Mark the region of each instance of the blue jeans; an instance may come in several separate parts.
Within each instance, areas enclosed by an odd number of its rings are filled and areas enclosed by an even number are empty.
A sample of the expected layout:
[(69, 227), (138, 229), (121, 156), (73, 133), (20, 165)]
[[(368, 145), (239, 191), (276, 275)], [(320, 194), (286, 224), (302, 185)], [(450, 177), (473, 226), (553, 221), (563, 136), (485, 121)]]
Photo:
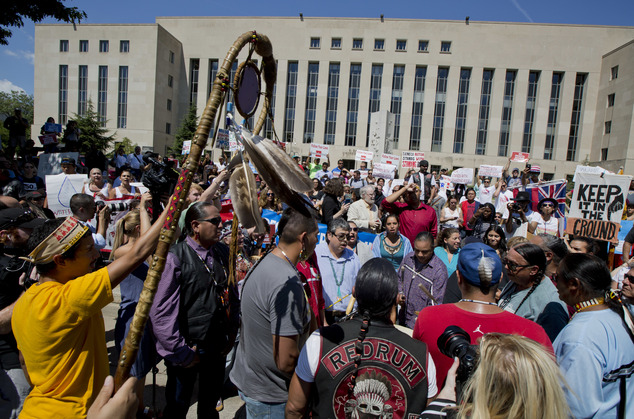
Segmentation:
[(247, 419), (283, 419), (284, 417), (286, 402), (278, 403), (267, 403), (258, 401), (248, 397), (239, 390), (239, 394), (242, 400), (244, 400), (246, 405)]

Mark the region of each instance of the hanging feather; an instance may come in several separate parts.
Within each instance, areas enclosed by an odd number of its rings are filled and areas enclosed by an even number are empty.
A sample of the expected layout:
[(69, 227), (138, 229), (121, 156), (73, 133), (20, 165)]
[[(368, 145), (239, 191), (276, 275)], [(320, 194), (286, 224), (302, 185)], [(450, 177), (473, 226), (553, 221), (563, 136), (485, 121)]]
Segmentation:
[(237, 215), (239, 221), (245, 229), (255, 227), (257, 233), (265, 233), (265, 227), (261, 217), (258, 205), (256, 181), (253, 173), (246, 163), (241, 163), (235, 167), (229, 181), (232, 203), (234, 211)]

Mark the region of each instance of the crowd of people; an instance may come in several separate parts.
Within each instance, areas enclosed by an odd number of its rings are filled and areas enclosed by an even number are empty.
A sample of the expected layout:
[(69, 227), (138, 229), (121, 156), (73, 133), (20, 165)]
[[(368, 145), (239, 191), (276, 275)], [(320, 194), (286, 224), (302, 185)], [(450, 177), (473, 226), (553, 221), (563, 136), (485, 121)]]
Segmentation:
[[(138, 146), (130, 155), (120, 148), (102, 165), (86, 167), (66, 157), (59, 168), (63, 174), (86, 173), (85, 185), (68, 203), (73, 216), (57, 219), (46, 205), (46, 186), (37, 173), (37, 158), (2, 155), (0, 210), (1, 271), (0, 310), (0, 359), (4, 370), (0, 417), (160, 417), (142, 399), (146, 376), (161, 359), (167, 372), (163, 417), (184, 419), (197, 392), (197, 417), (219, 417), (227, 389), (235, 388), (245, 404), (246, 417), (442, 417), (634, 417), (633, 340), (634, 259), (629, 258), (634, 231), (625, 240), (623, 263), (610, 273), (604, 244), (586, 237), (565, 235), (555, 212), (560, 202), (548, 197), (538, 201), (534, 212), (525, 185), (541, 182), (535, 165), (509, 172), (510, 160), (499, 179), (478, 176), (473, 185), (456, 185), (452, 190), (440, 188), (440, 173), (431, 173), (426, 159), (401, 182), (375, 177), (366, 163), (356, 170), (346, 169), (342, 159), (332, 171), (328, 162), (295, 160), (313, 181), (313, 191), (306, 193), (306, 212), (289, 207), (258, 177), (258, 203), (263, 217), (272, 214), (264, 232), (238, 227), (238, 255), (230, 255), (233, 224), (228, 204), (231, 196), (224, 156), (214, 162), (206, 156), (199, 166), (178, 224), (177, 241), (170, 249), (129, 380), (113, 397), (102, 309), (113, 301), (112, 288), (120, 287), (121, 301), (115, 328), (115, 347), (120, 352), (139, 301), (166, 211), (137, 184), (151, 167)], [(456, 349), (460, 336), (466, 345), (480, 345), (470, 370)], [(106, 204), (111, 199), (131, 199), (129, 207), (116, 211)], [(634, 218), (634, 201), (627, 201), (624, 219)], [(108, 245), (106, 238), (108, 226), (114, 225), (114, 241)], [(230, 262), (237, 265), (235, 280), (230, 279)], [(275, 238), (270, 235), (269, 221), (276, 224)]]

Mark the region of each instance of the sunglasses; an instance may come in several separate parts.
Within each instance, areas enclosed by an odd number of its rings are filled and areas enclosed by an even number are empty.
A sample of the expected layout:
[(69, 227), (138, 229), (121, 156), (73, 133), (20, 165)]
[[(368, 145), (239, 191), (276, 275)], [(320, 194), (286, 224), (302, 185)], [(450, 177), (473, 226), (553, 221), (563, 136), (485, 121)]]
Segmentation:
[(503, 261), (504, 265), (506, 265), (510, 271), (516, 271), (520, 268), (524, 268), (534, 266), (532, 265), (521, 265), (509, 260), (510, 259), (505, 258)]
[(275, 196), (275, 194), (273, 193), (268, 193), (265, 195), (270, 196)]
[(350, 232), (357, 232), (360, 230), (357, 228), (350, 228)]
[(627, 279), (628, 279), (629, 282), (634, 284), (634, 275), (624, 274), (624, 278)]
[(335, 237), (338, 241), (343, 242), (347, 242), (348, 238), (348, 235), (346, 234), (334, 235), (333, 233), (333, 237)]
[(221, 222), (222, 220), (220, 216), (219, 216), (207, 219), (196, 220), (200, 222), (208, 222), (216, 226), (218, 226)]
[(544, 203), (543, 202), (542, 207), (553, 207), (555, 206), (551, 203)]

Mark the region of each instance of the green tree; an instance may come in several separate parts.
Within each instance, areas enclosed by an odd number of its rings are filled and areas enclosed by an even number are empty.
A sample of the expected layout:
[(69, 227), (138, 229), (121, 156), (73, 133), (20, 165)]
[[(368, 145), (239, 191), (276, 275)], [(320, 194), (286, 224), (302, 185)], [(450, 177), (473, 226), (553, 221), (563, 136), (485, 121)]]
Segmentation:
[(192, 140), (196, 131), (198, 124), (198, 119), (196, 115), (196, 106), (192, 105), (187, 113), (182, 120), (180, 125), (175, 135), (175, 140), (173, 144), (169, 149), (169, 152), (174, 154), (178, 156), (182, 154), (183, 141)]
[(115, 142), (114, 150), (116, 150), (120, 147), (123, 146), (126, 155), (129, 154), (133, 153), (135, 148), (138, 144), (132, 142), (128, 137), (124, 137), (120, 142)]
[(92, 101), (89, 98), (87, 105), (86, 111), (84, 116), (74, 115), (74, 120), (76, 121), (81, 132), (80, 137), (80, 150), (86, 152), (92, 148), (97, 149), (105, 153), (109, 149), (111, 144), (115, 139), (115, 134), (113, 134), (108, 136), (108, 129), (103, 126), (103, 124), (94, 108)]
[(86, 13), (76, 7), (67, 7), (63, 4), (65, 0), (5, 0), (0, 10), (0, 45), (7, 45), (12, 33), (8, 28), (13, 27), (24, 27), (23, 17), (35, 22), (39, 22), (48, 17), (69, 23), (80, 23), (82, 19), (88, 18)]
[[(3, 122), (8, 117), (13, 115), (16, 108), (20, 108), (22, 111), (22, 116), (28, 120), (30, 124), (33, 123), (33, 109), (34, 105), (33, 96), (29, 95), (22, 91), (13, 91), (9, 93), (0, 92), (0, 121)], [(3, 145), (4, 147), (8, 146), (8, 136), (10, 132), (0, 124), (0, 135), (3, 141)], [(27, 138), (30, 138), (30, 128), (27, 128)]]

